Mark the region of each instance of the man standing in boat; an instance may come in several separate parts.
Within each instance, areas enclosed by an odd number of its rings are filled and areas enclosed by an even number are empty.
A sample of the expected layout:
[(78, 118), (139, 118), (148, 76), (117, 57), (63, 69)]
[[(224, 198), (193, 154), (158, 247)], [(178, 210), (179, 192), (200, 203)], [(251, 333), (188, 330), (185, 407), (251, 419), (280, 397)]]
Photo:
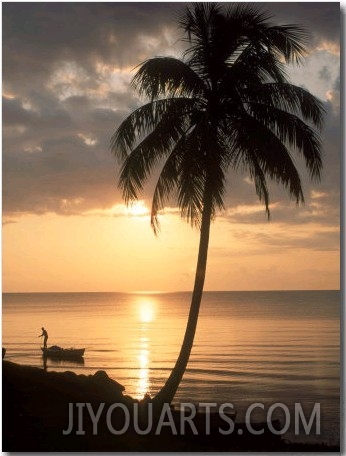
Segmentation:
[(43, 343), (44, 347), (44, 348), (48, 348), (47, 347), (48, 334), (44, 327), (40, 328), (42, 329), (42, 334), (39, 336), (37, 337), (44, 337)]

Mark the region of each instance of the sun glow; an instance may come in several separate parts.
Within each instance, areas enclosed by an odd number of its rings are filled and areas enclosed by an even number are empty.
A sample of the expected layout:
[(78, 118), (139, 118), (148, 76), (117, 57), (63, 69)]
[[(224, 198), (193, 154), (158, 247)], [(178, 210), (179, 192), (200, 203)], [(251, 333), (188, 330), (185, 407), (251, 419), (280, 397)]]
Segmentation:
[(153, 321), (155, 317), (155, 305), (150, 301), (140, 301), (138, 310), (139, 314), (139, 318), (142, 323), (149, 323)]
[(148, 209), (145, 205), (144, 201), (140, 200), (140, 201), (135, 202), (128, 206), (125, 210), (125, 214), (135, 216), (144, 216), (149, 214), (149, 210)]

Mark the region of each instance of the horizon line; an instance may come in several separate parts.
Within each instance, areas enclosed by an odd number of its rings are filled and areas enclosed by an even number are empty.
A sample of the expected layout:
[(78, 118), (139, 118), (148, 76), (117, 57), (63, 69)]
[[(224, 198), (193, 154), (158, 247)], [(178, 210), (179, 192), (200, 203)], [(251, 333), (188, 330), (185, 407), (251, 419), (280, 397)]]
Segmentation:
[[(111, 294), (115, 293), (122, 294), (164, 294), (187, 293), (192, 293), (192, 290), (171, 290), (167, 291), (161, 290), (135, 290), (133, 291), (2, 291), (2, 294), (62, 294), (85, 293), (96, 294), (107, 293)], [(319, 291), (341, 291), (341, 288), (308, 288), (304, 289), (269, 289), (247, 290), (204, 290), (203, 293), (212, 293), (235, 292), (277, 292), (286, 292)]]

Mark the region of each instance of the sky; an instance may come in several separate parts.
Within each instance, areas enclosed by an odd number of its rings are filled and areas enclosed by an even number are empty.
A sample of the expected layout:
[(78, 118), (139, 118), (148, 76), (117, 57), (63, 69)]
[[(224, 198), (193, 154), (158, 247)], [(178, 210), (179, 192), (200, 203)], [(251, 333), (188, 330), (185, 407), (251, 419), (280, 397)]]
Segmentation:
[[(99, 3), (26, 3), (4, 2), (2, 6), (3, 38), (2, 46), (3, 100), (2, 158), (3, 216), (2, 247), (2, 287), (4, 292), (131, 291), (177, 291), (192, 290), (199, 237), (198, 232), (183, 221), (173, 202), (160, 217), (161, 231), (157, 238), (150, 227), (149, 212), (153, 181), (148, 184), (136, 206), (126, 208), (117, 184), (120, 165), (111, 154), (109, 145), (112, 134), (129, 113), (144, 102), (129, 86), (135, 67), (148, 58), (167, 55), (181, 58), (184, 47), (176, 21), (185, 4), (160, 2), (152, 3), (119, 2)], [(340, 4), (336, 2), (271, 3), (257, 3), (273, 14), (272, 22), (301, 24), (310, 32), (308, 53), (303, 66), (289, 68), (290, 82), (304, 87), (323, 101), (326, 110), (325, 123), (322, 134), (324, 166), (321, 183), (311, 183), (297, 158), (304, 185), (305, 204), (297, 207), (279, 186), (271, 185), (271, 221), (267, 221), (263, 206), (258, 202), (252, 182), (246, 174), (230, 174), (225, 201), (226, 208), (212, 223), (205, 290), (222, 290), (339, 289), (340, 285), (340, 44)]]

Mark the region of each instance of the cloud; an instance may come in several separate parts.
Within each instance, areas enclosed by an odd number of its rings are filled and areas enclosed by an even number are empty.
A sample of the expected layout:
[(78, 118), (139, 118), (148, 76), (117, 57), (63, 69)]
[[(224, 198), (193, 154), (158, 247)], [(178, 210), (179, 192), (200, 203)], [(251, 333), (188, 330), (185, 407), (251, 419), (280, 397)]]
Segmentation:
[[(180, 34), (177, 24), (177, 17), (184, 4), (170, 3), (11, 3), (3, 4), (3, 86), (5, 95), (3, 99), (3, 212), (12, 220), (15, 214), (54, 212), (67, 215), (110, 208), (121, 202), (121, 194), (116, 185), (118, 166), (108, 149), (111, 136), (119, 124), (141, 101), (129, 86), (134, 67), (147, 58), (157, 55), (180, 55), (184, 45), (178, 41)], [(338, 4), (320, 3), (263, 3), (280, 22), (303, 23), (312, 33), (311, 47), (313, 51), (307, 64), (295, 78), (322, 94), (328, 110), (323, 137), (325, 148), (325, 171), (320, 186), (312, 185), (304, 177), (305, 191), (308, 196), (312, 190), (324, 192), (331, 196), (324, 201), (328, 210), (334, 214), (338, 206), (339, 142), (339, 118), (338, 57), (332, 51), (338, 48)], [(231, 174), (225, 204), (234, 211), (242, 205), (252, 207), (258, 203), (253, 186), (246, 182), (246, 175), (238, 176)], [(273, 216), (280, 220), (300, 222), (305, 217), (292, 216), (292, 211), (287, 212), (283, 203), (287, 198), (283, 191), (272, 185)], [(249, 214), (237, 213), (238, 220), (265, 220), (263, 207), (258, 206), (260, 211)], [(149, 183), (143, 194), (144, 199), (150, 199), (153, 183)]]
[[(34, 85), (39, 88), (41, 82), (54, 84), (54, 78), (62, 77), (62, 84), (69, 81), (65, 75), (84, 80), (84, 87), (97, 87), (102, 77), (100, 66), (109, 65), (115, 68), (132, 68), (138, 64), (138, 58), (146, 57), (149, 41), (151, 45), (151, 51), (170, 46), (168, 30), (172, 28), (172, 16), (177, 8), (175, 4), (125, 3), (98, 3), (82, 4), (65, 2), (60, 4), (48, 3), (27, 3), (19, 4), (9, 3), (3, 6), (3, 59), (3, 68), (6, 85), (21, 90), (27, 90)], [(139, 38), (147, 37), (147, 41)]]
[(331, 77), (331, 73), (327, 66), (324, 65), (320, 71), (319, 72), (319, 78), (322, 79), (327, 80), (325, 81), (330, 81)]

